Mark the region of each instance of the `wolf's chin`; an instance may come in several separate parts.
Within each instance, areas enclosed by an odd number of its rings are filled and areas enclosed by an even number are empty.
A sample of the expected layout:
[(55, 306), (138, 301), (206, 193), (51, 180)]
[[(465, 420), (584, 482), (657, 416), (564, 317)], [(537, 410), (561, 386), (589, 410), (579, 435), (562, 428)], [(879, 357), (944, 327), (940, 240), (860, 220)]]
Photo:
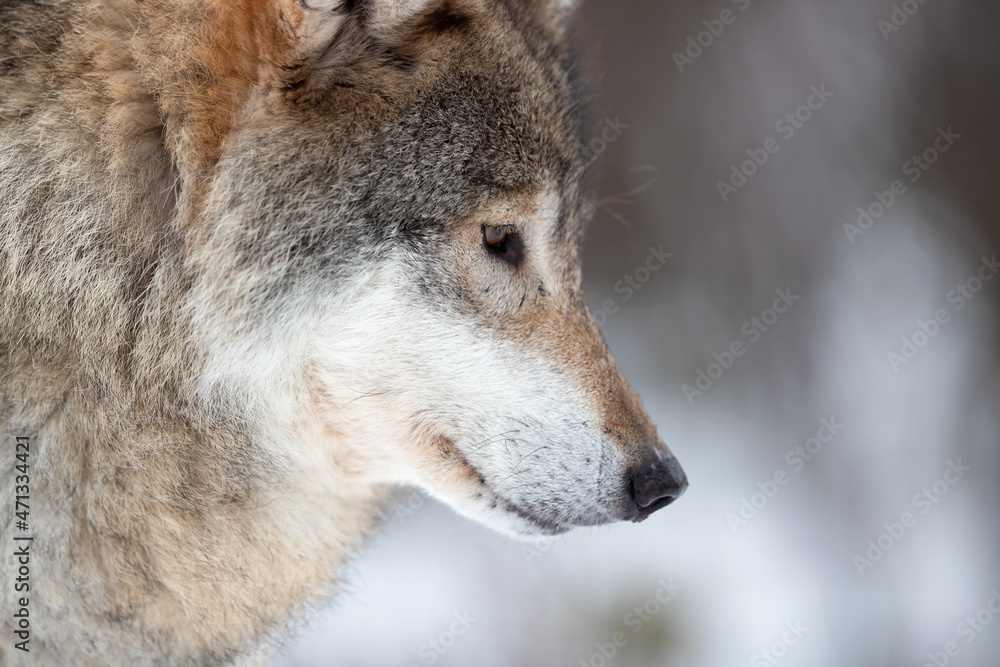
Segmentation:
[(530, 529), (521, 532), (519, 536), (524, 537), (534, 537), (540, 535), (556, 535), (568, 532), (574, 525), (560, 523), (541, 517), (536, 516), (508, 501), (502, 501), (505, 503), (504, 507), (507, 512), (520, 518), (529, 524)]
[(500, 520), (479, 520), (487, 527), (505, 536), (518, 540), (529, 540), (545, 536), (556, 536), (570, 531), (574, 526), (567, 524), (560, 524), (519, 513), (505, 511)]
[(500, 534), (516, 539), (529, 539), (541, 536), (563, 534), (574, 528), (574, 524), (561, 522), (533, 513), (518, 506), (511, 501), (495, 493), (483, 483), (475, 501), (469, 502), (468, 496), (461, 500), (431, 493), (461, 515)]

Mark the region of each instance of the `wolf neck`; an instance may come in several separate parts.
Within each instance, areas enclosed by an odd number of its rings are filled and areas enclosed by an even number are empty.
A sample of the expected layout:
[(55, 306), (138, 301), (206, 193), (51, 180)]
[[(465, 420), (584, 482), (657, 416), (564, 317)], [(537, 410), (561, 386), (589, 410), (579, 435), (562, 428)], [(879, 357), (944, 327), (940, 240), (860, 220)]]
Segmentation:
[[(49, 577), (71, 577), (82, 596), (72, 614), (100, 618), (106, 636), (121, 638), (125, 647), (143, 647), (150, 655), (163, 654), (204, 659), (206, 651), (233, 650), (257, 643), (281, 629), (307, 605), (331, 593), (338, 566), (359, 548), (384, 502), (382, 489), (347, 475), (331, 448), (337, 437), (307, 403), (286, 422), (253, 422), (240, 412), (160, 412), (156, 424), (143, 406), (118, 412), (94, 391), (73, 391), (47, 421), (29, 429), (41, 461), (35, 471), (39, 478), (52, 481), (35, 487), (35, 493), (50, 500), (32, 516), (45, 544), (63, 545), (46, 568)], [(67, 632), (94, 624), (66, 622)], [(73, 484), (74, 494), (66, 497), (63, 485)], [(14, 377), (32, 377), (23, 367)], [(41, 615), (61, 613), (42, 607)], [(93, 637), (74, 637), (84, 644)]]
[[(60, 547), (45, 568), (48, 578), (73, 577), (73, 587), (82, 593), (70, 615), (103, 619), (104, 635), (121, 638), (126, 647), (142, 647), (150, 653), (203, 658), (205, 651), (250, 646), (280, 629), (304, 607), (330, 592), (339, 565), (357, 550), (384, 502), (380, 488), (346, 473), (336, 431), (318, 416), (317, 406), (307, 398), (286, 402), (293, 407), (282, 419), (254, 413), (250, 405), (235, 400), (168, 408), (173, 401), (161, 378), (162, 395), (153, 395), (154, 378), (141, 378), (149, 386), (134, 403), (67, 375), (61, 362), (80, 363), (70, 357), (55, 357), (45, 364), (39, 350), (22, 348), (8, 387), (38, 392), (25, 397), (19, 414), (0, 414), (3, 432), (31, 435), (37, 456), (35, 495), (47, 501), (32, 515), (43, 542)], [(66, 629), (94, 627), (92, 622), (71, 623), (43, 606), (40, 614), (62, 619)], [(95, 637), (63, 637), (84, 645)], [(32, 416), (31, 409), (47, 404), (50, 408)], [(13, 396), (0, 396), (0, 405)]]

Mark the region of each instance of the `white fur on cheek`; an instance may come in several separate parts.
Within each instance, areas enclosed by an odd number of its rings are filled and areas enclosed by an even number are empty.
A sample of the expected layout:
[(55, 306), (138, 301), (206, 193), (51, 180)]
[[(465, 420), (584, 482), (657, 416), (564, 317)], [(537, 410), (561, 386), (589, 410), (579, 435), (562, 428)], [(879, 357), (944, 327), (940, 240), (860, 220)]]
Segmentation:
[[(415, 288), (407, 290), (409, 272), (401, 264), (384, 268), (347, 303), (341, 302), (313, 333), (313, 351), (321, 383), (330, 397), (330, 414), (355, 449), (380, 462), (367, 469), (387, 481), (416, 483), (461, 512), (507, 533), (536, 532), (539, 528), (608, 521), (606, 490), (617, 486), (621, 471), (617, 455), (596, 427), (601, 420), (588, 409), (579, 389), (547, 363), (458, 313), (461, 309), (445, 309), (422, 302)], [(448, 442), (460, 456), (449, 458), (439, 447)]]
[[(325, 460), (331, 483), (358, 487), (386, 483), (417, 485), (465, 515), (509, 534), (525, 534), (614, 520), (622, 489), (623, 465), (616, 447), (607, 441), (599, 427), (603, 420), (591, 410), (580, 389), (539, 352), (481, 325), (457, 303), (449, 307), (428, 301), (414, 281), (416, 271), (399, 260), (386, 261), (341, 284), (318, 309), (283, 315), (267, 330), (253, 331), (236, 338), (212, 318), (193, 320), (201, 348), (210, 351), (195, 401), (241, 405), (243, 414), (251, 415), (261, 439), (295, 460)], [(303, 438), (302, 418), (311, 421)]]

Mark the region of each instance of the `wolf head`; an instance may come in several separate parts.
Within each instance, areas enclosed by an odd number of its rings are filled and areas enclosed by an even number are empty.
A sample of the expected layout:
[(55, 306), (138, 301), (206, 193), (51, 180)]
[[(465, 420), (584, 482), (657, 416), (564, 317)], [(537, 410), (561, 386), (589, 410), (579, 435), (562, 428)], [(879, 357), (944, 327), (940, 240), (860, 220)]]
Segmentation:
[[(550, 0), (356, 0), (247, 0), (218, 9), (216, 42), (229, 47), (202, 75), (219, 79), (208, 89), (147, 62), (166, 108), (182, 89), (187, 96), (168, 117), (166, 136), (181, 175), (183, 223), (194, 229), (187, 258), (195, 283), (186, 304), (197, 343), (208, 351), (201, 383), (206, 396), (223, 392), (250, 407), (270, 437), (298, 419), (314, 422), (325, 454), (366, 484), (416, 484), (465, 515), (512, 534), (557, 533), (575, 526), (642, 519), (682, 495), (687, 479), (622, 376), (583, 300), (579, 248), (584, 220), (580, 186), (587, 164), (586, 137), (562, 30), (567, 3)], [(145, 53), (163, 52), (171, 30), (150, 25)]]

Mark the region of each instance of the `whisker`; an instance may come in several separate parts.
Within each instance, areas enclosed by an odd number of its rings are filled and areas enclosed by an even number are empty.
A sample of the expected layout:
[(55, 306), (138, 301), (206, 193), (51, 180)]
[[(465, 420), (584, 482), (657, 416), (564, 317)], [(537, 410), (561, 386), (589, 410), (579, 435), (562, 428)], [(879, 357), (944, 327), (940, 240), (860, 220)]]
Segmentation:
[(487, 438), (483, 441), (481, 441), (474, 446), (474, 449), (470, 450), (467, 454), (472, 454), (478, 451), (484, 447), (499, 441), (501, 439), (506, 440), (523, 441), (523, 439), (516, 438), (504, 437), (508, 434), (513, 433), (517, 433), (518, 429), (513, 429)]
[(510, 474), (495, 488), (494, 493), (499, 494), (500, 489), (502, 489), (503, 485), (516, 473), (518, 469), (525, 460), (532, 455), (540, 451), (549, 447), (549, 445), (542, 445), (523, 457), (513, 468)]

